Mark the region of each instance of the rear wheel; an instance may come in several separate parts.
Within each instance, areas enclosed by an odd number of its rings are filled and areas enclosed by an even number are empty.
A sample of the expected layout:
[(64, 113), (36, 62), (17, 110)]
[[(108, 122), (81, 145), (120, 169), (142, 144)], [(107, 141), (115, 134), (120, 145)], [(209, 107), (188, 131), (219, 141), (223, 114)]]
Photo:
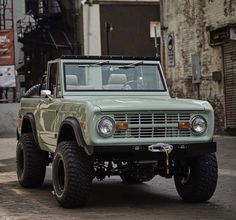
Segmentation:
[(93, 171), (91, 159), (85, 152), (83, 148), (79, 147), (76, 142), (72, 141), (67, 141), (59, 143), (56, 153), (54, 157), (52, 170), (53, 176), (53, 182), (54, 194), (57, 200), (62, 207), (68, 208), (79, 207), (84, 206), (86, 202), (91, 188), (93, 175)]
[(17, 174), (18, 180), (20, 184), (24, 187), (37, 187), (41, 186), (44, 180), (45, 176), (46, 167), (48, 158), (48, 153), (45, 151), (40, 150), (36, 145), (36, 143), (34, 139), (33, 134), (29, 133), (25, 133), (27, 134), (22, 134), (18, 142), (17, 147), (16, 154)]
[(188, 158), (186, 161), (177, 161), (175, 165), (176, 167), (176, 172), (174, 176), (175, 185), (178, 193), (183, 200), (187, 202), (203, 202), (208, 200), (211, 198), (215, 191), (217, 183), (218, 172), (217, 163), (216, 157), (214, 153), (210, 154), (192, 158)]

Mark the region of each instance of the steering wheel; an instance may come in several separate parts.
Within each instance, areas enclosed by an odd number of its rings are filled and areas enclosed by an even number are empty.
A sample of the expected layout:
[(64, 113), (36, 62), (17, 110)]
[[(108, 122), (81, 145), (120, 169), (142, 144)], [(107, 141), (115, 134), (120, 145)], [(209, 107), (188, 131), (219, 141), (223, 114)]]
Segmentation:
[(131, 90), (136, 88), (137, 86), (137, 80), (133, 80), (129, 81), (126, 81), (128, 82), (124, 83), (121, 89), (127, 90)]

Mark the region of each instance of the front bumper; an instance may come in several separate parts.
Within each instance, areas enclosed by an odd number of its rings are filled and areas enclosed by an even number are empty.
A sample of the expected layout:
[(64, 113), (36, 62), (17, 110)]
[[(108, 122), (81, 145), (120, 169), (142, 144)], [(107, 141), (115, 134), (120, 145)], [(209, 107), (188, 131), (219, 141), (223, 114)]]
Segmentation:
[[(155, 159), (162, 158), (165, 154), (166, 153), (155, 152), (151, 152), (149, 149), (149, 145), (135, 145), (131, 146), (94, 146), (94, 153), (92, 154), (97, 155), (110, 156), (122, 158), (129, 158), (129, 159), (133, 158), (142, 160), (143, 159)], [(206, 143), (184, 144), (173, 144), (173, 149), (170, 155), (173, 158), (180, 158), (193, 157), (202, 155), (216, 152), (216, 142), (208, 142), (210, 143)]]

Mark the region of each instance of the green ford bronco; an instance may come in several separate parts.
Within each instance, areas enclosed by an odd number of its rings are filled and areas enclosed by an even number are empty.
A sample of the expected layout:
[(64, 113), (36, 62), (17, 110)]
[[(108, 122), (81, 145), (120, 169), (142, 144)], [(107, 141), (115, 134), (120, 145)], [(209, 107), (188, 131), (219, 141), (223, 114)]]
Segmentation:
[(91, 190), (93, 179), (103, 180), (107, 177), (118, 175), (125, 184), (136, 184), (149, 181), (157, 175), (167, 178), (174, 178), (175, 185), (178, 193), (183, 200), (189, 202), (204, 202), (211, 198), (216, 188), (218, 172), (216, 156), (216, 144), (213, 140), (214, 124), (214, 113), (210, 104), (206, 101), (171, 98), (162, 71), (160, 63), (157, 59), (122, 57), (63, 56), (48, 63), (47, 75), (41, 83), (28, 90), (22, 99), (17, 132), (18, 137), (17, 152), (17, 174), (19, 182), (23, 187), (40, 187), (44, 181), (46, 167), (52, 162), (53, 195), (62, 207), (79, 207), (85, 205)]

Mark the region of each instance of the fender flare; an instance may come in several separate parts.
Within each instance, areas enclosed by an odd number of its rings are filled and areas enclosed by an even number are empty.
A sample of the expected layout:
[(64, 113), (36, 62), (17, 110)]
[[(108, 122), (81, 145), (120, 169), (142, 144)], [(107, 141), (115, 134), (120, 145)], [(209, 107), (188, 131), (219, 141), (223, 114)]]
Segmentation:
[(80, 146), (84, 148), (87, 146), (86, 141), (85, 143), (84, 139), (80, 125), (79, 121), (76, 118), (70, 117), (66, 118), (61, 124), (59, 129), (58, 136), (57, 145), (60, 141), (60, 140), (62, 129), (64, 125), (68, 125), (69, 126), (73, 129), (77, 144), (79, 145), (77, 146)]
[[(39, 145), (37, 133), (35, 119), (33, 114), (31, 113), (26, 113), (26, 115), (24, 115), (21, 129), (21, 135), (25, 133), (30, 133), (32, 132), (34, 138), (38, 148), (39, 146)], [(25, 121), (29, 121), (31, 128), (31, 129), (27, 127), (25, 123), (27, 122)], [(32, 130), (31, 131), (31, 132), (28, 131)]]

